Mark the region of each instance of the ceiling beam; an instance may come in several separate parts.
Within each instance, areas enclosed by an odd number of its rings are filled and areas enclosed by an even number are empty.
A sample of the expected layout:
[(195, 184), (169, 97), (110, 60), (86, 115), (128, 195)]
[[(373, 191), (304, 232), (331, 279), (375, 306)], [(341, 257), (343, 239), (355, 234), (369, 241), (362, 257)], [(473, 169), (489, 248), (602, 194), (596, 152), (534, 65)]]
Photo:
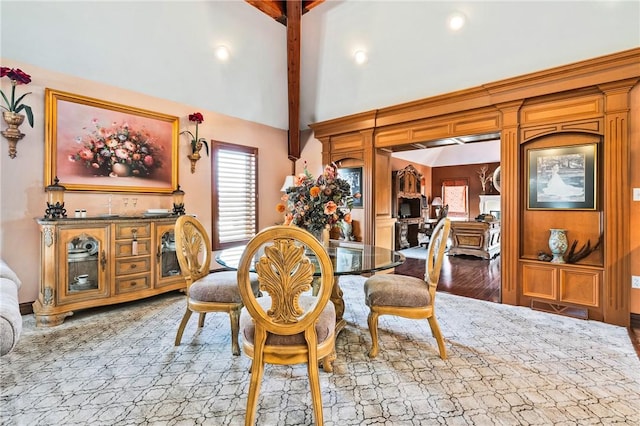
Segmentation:
[(288, 88), (288, 112), (289, 118), (288, 157), (292, 162), (300, 158), (300, 128), (299, 119), (300, 113), (299, 109), (300, 99), (300, 49), (301, 21), (302, 11), (301, 2), (297, 0), (287, 0), (287, 66)]

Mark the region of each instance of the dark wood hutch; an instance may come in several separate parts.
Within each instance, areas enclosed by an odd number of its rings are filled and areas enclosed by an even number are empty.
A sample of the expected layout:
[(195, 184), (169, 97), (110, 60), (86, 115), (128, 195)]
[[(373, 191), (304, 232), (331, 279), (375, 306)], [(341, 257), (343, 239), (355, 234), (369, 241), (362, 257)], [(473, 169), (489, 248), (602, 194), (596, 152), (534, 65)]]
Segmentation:
[[(395, 242), (395, 225), (391, 162), (391, 153), (423, 142), (460, 136), (499, 133), (501, 140), (501, 291), (502, 303), (526, 306), (542, 303), (554, 309), (577, 308), (587, 312), (588, 317), (612, 324), (628, 326), (630, 322), (631, 265), (630, 260), (630, 183), (631, 133), (633, 118), (640, 116), (636, 99), (640, 97), (640, 47), (634, 49), (479, 86), (456, 92), (313, 124), (314, 135), (323, 144), (323, 162), (327, 163), (345, 158), (357, 158), (363, 166), (363, 182), (366, 192), (362, 229), (364, 242), (393, 249)], [(598, 145), (597, 208), (590, 211), (528, 210), (526, 202), (527, 193), (526, 156), (530, 149), (564, 146), (582, 143), (587, 140)], [(576, 264), (559, 265), (541, 261), (532, 255), (545, 247), (549, 228), (565, 227), (571, 240), (595, 242), (602, 234), (602, 242), (598, 250)]]
[(398, 250), (418, 245), (418, 232), (423, 222), (422, 201), (422, 174), (411, 165), (409, 165), (403, 169), (392, 172), (393, 197), (393, 215), (396, 219), (395, 240), (395, 249)]

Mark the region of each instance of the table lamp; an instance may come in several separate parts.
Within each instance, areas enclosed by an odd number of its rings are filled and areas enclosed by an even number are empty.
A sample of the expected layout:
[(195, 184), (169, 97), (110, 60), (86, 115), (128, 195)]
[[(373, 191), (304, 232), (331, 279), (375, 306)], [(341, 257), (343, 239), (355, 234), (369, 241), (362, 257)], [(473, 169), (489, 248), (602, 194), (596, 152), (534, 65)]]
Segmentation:
[(440, 214), (440, 210), (443, 205), (443, 201), (441, 197), (436, 196), (433, 200), (431, 205), (434, 207), (435, 207), (435, 214), (436, 218), (438, 218)]

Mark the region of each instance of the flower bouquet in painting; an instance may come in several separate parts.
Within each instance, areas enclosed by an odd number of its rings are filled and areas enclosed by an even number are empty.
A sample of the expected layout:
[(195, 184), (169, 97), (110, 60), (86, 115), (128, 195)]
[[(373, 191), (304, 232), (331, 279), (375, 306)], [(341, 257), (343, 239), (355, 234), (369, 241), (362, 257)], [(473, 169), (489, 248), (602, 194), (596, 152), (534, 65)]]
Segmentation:
[(70, 156), (71, 161), (83, 162), (87, 168), (91, 169), (94, 175), (110, 176), (114, 177), (118, 176), (149, 177), (158, 168), (162, 166), (160, 159), (161, 148), (155, 143), (150, 133), (143, 129), (135, 129), (125, 122), (119, 124), (114, 122), (109, 126), (103, 126), (94, 119), (93, 124), (96, 128), (83, 136), (79, 136), (76, 142), (83, 146), (76, 153)]
[(341, 222), (351, 223), (351, 210), (353, 206), (353, 200), (349, 183), (338, 176), (336, 164), (326, 165), (322, 174), (316, 178), (311, 175), (305, 166), (304, 172), (296, 176), (294, 180), (294, 186), (287, 188), (286, 193), (282, 198), (282, 202), (277, 205), (278, 211), (285, 214), (285, 224), (295, 225), (307, 230), (317, 236), (321, 234), (323, 230), (329, 230), (335, 226), (339, 226)]

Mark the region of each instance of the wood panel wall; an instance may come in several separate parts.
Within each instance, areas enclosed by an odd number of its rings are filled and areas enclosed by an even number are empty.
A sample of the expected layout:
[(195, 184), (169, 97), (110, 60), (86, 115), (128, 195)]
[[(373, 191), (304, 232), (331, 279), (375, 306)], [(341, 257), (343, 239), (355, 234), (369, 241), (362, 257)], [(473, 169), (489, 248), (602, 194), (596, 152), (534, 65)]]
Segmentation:
[[(390, 196), (390, 163), (387, 159), (394, 148), (442, 138), (499, 132), (501, 136), (502, 216), (502, 302), (516, 305), (530, 302), (523, 296), (521, 262), (531, 262), (522, 256), (523, 248), (532, 245), (522, 230), (526, 219), (523, 184), (525, 167), (522, 157), (525, 145), (535, 139), (550, 135), (571, 133), (599, 135), (602, 146), (602, 202), (599, 211), (602, 217), (601, 229), (604, 236), (602, 259), (602, 299), (600, 308), (605, 322), (627, 326), (630, 320), (629, 208), (630, 204), (629, 160), (630, 156), (630, 117), (640, 113), (630, 101), (630, 92), (640, 79), (640, 48), (621, 52), (548, 70), (486, 84), (473, 88), (310, 125), (323, 145), (323, 162), (339, 157), (348, 151), (352, 156), (359, 151), (364, 164), (364, 180), (369, 196), (365, 201), (365, 242), (391, 247), (393, 243), (388, 224), (394, 222), (390, 215), (389, 201), (381, 199)], [(556, 220), (550, 214), (544, 221)], [(572, 220), (580, 220), (578, 213)]]

